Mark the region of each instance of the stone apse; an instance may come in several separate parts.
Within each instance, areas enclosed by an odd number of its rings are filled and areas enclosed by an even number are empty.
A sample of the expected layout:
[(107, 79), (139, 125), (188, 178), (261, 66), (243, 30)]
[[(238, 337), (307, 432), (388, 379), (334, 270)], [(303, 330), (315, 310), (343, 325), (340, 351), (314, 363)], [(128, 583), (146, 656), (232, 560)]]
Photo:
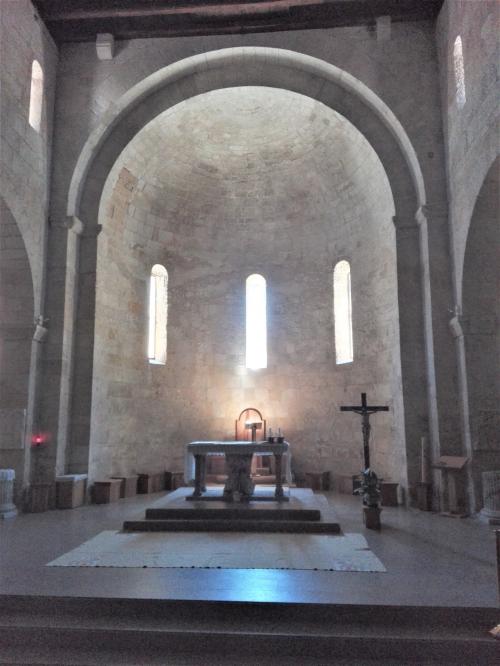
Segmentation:
[[(244, 406), (260, 408), (271, 427), (281, 427), (292, 445), (296, 472), (329, 469), (334, 476), (357, 473), (361, 465), (361, 434), (356, 417), (339, 414), (340, 405), (358, 400), (361, 391), (391, 407), (390, 416), (379, 416), (374, 424), (373, 460), (379, 474), (407, 486), (417, 482), (420, 435), (428, 433), (434, 453), (439, 446), (433, 347), (435, 334), (430, 295), (429, 268), (433, 247), (429, 245), (425, 188), (417, 157), (404, 130), (389, 108), (359, 80), (320, 60), (277, 49), (239, 49), (194, 56), (150, 75), (113, 104), (84, 145), (73, 174), (67, 200), (66, 291), (52, 291), (54, 304), (63, 297), (66, 316), (62, 339), (74, 361), (61, 376), (61, 391), (71, 408), (68, 422), (53, 425), (58, 434), (57, 467), (99, 475), (180, 465), (183, 444), (192, 439), (232, 437), (233, 421)], [(244, 284), (250, 273), (259, 273), (267, 280), (268, 368), (256, 372), (245, 369)], [(165, 366), (149, 365), (146, 354), (148, 278), (154, 263), (168, 270), (168, 352)], [(333, 267), (341, 259), (351, 263), (354, 363), (335, 365), (332, 296)]]

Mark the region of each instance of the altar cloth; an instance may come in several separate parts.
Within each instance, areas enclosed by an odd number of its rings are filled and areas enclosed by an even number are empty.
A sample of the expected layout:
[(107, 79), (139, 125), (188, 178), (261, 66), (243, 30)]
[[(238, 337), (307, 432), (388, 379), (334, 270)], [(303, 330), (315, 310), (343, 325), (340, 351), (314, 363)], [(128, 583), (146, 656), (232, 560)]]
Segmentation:
[(272, 443), (265, 441), (254, 442), (248, 441), (220, 441), (200, 440), (191, 442), (185, 446), (184, 475), (184, 480), (187, 485), (195, 479), (195, 465), (194, 454), (222, 454), (227, 452), (236, 453), (255, 453), (273, 455), (276, 453), (283, 453), (283, 467), (284, 475), (287, 484), (292, 484), (291, 459), (290, 446), (287, 441)]

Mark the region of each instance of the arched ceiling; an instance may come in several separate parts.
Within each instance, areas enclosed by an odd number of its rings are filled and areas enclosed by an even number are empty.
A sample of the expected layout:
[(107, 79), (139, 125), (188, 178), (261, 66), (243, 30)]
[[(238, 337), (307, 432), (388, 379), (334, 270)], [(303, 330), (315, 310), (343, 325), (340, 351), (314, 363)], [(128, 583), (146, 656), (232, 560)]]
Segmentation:
[(192, 206), (194, 196), (200, 202), (232, 201), (236, 198), (254, 202), (268, 198), (285, 201), (297, 196), (310, 197), (312, 205), (318, 197), (344, 203), (346, 210), (373, 193), (392, 199), (386, 175), (375, 153), (364, 137), (347, 120), (318, 101), (283, 89), (250, 86), (212, 91), (189, 99), (159, 115), (137, 134), (120, 156), (108, 180), (108, 184), (116, 179), (117, 172), (125, 166), (133, 175), (152, 186), (167, 189), (168, 194), (167, 211), (177, 198)]

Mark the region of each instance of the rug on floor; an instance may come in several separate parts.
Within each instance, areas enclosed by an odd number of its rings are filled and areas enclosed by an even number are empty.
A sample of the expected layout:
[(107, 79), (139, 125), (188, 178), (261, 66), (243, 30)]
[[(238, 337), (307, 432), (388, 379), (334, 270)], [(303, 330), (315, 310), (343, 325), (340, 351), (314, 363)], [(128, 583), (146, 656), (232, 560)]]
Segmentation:
[(364, 535), (352, 533), (341, 536), (307, 534), (208, 533), (166, 532), (126, 533), (115, 531), (104, 531), (71, 551), (52, 561), (46, 566), (82, 567), (194, 568), (319, 570), (326, 571), (370, 572), (386, 572), (385, 567), (369, 548)]

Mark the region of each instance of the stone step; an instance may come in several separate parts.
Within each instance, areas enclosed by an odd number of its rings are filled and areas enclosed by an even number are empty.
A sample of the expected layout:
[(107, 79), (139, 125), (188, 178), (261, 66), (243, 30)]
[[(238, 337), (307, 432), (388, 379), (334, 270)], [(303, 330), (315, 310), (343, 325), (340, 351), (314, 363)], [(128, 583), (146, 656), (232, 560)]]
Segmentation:
[(186, 531), (193, 532), (252, 532), (277, 533), (337, 534), (341, 532), (340, 526), (337, 522), (293, 520), (266, 520), (244, 519), (222, 519), (214, 517), (208, 521), (204, 519), (160, 520), (162, 519), (131, 520), (123, 522), (123, 531), (128, 532)]
[(498, 612), (493, 608), (445, 608), (275, 603), (211, 602), (134, 599), (27, 597), (2, 597), (0, 601), (0, 663), (171, 664), (312, 664), (347, 663), (359, 666), (370, 663), (389, 664), (437, 664), (486, 665), (498, 663), (498, 644), (487, 632), (496, 623)]
[(146, 520), (214, 520), (218, 519), (233, 520), (295, 521), (319, 521), (321, 517), (320, 509), (289, 509), (259, 508), (255, 507), (249, 508), (244, 506), (215, 508), (207, 507), (200, 508), (188, 505), (184, 508), (150, 508), (146, 510)]

